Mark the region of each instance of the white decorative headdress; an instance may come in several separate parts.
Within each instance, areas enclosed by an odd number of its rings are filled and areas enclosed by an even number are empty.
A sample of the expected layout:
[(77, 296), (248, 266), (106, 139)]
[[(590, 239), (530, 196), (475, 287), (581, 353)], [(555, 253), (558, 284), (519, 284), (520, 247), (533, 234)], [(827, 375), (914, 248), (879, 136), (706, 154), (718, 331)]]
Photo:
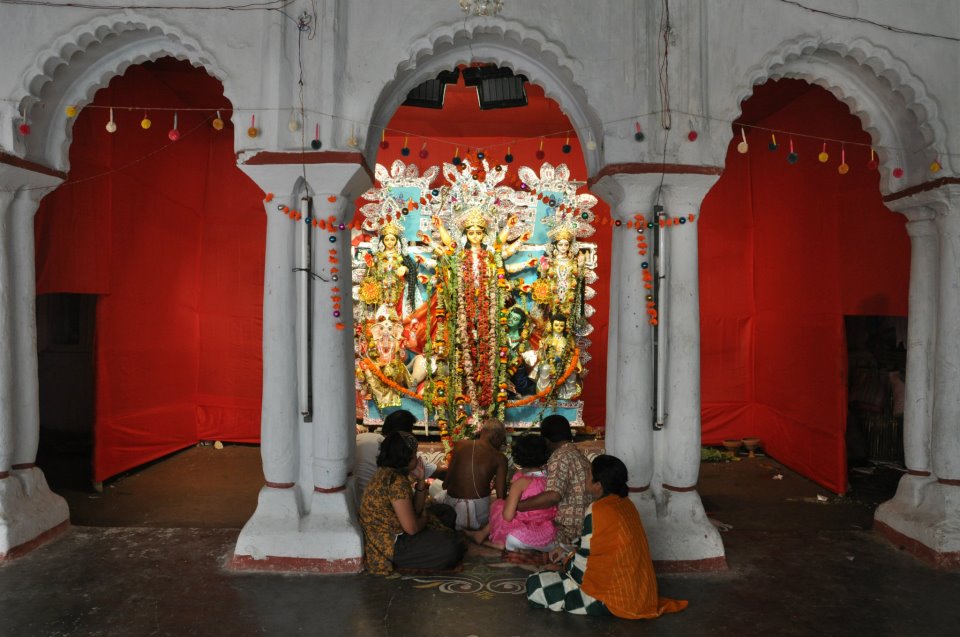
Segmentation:
[[(420, 176), (418, 167), (414, 164), (406, 165), (402, 161), (396, 160), (389, 169), (378, 163), (375, 168), (375, 176), (379, 186), (370, 189), (361, 196), (371, 203), (363, 204), (360, 210), (364, 217), (362, 228), (370, 233), (380, 233), (381, 229), (390, 224), (401, 225), (403, 215), (410, 210), (408, 206), (412, 203), (391, 194), (393, 188), (413, 187), (418, 188), (421, 193), (428, 193), (431, 183), (439, 173), (439, 169), (435, 166), (429, 168)], [(420, 209), (430, 205), (422, 195), (421, 200), (415, 203)]]
[(578, 189), (586, 182), (571, 181), (569, 168), (563, 163), (555, 167), (545, 162), (541, 167), (539, 176), (529, 167), (521, 167), (518, 172), (523, 183), (527, 186), (529, 194), (524, 197), (545, 201), (553, 213), (544, 220), (549, 229), (548, 236), (555, 240), (563, 238), (573, 241), (591, 236), (596, 231), (592, 224), (595, 217), (592, 209), (597, 203), (596, 197), (587, 193), (577, 194)]
[(459, 240), (468, 227), (479, 226), (485, 229), (488, 241), (492, 240), (508, 217), (518, 212), (513, 196), (513, 189), (508, 186), (500, 186), (507, 173), (506, 169), (499, 165), (492, 167), (486, 159), (477, 160), (476, 166), (472, 165), (470, 159), (464, 158), (459, 166), (448, 163), (443, 165), (443, 173), (450, 185), (443, 188), (441, 209), (438, 213), (455, 239)]

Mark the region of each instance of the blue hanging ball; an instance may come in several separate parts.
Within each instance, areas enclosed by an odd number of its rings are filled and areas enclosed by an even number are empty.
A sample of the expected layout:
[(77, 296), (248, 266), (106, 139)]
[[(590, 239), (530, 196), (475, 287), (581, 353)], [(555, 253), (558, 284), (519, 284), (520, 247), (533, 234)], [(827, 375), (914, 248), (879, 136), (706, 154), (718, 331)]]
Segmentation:
[(634, 134), (634, 138), (636, 142), (641, 142), (645, 140), (645, 136), (644, 133), (638, 131)]
[(335, 235), (331, 235), (328, 240), (332, 243), (334, 243), (338, 240), (337, 239)]
[(788, 154), (787, 159), (788, 163), (792, 164), (796, 164), (798, 162), (799, 158), (798, 154), (794, 152), (792, 152)]
[(457, 166), (461, 165), (462, 161), (460, 157), (456, 156), (452, 159), (452, 163)]
[(315, 139), (311, 141), (311, 148), (314, 150), (318, 150), (321, 148), (322, 144), (320, 140), (319, 139)]
[(439, 190), (437, 189), (433, 189), (432, 188), (431, 193), (434, 196), (438, 196), (439, 194)]
[(564, 144), (562, 147), (562, 152), (566, 154), (572, 153), (571, 152), (573, 147), (569, 144)]
[(776, 143), (772, 142), (771, 141), (768, 145), (768, 149), (772, 152), (777, 150), (778, 147)]
[(649, 267), (649, 263), (647, 262), (643, 262), (642, 261), (641, 266), (643, 269), (647, 269)]
[(504, 159), (507, 164), (512, 163), (514, 160), (514, 156), (511, 154), (506, 154)]
[(485, 154), (482, 152), (478, 152), (476, 155), (476, 156), (479, 160), (483, 160), (485, 158)]
[(410, 149), (407, 147), (402, 147), (400, 153), (401, 151), (401, 155), (406, 156), (410, 155)]
[(683, 217), (680, 217), (679, 219), (679, 223), (682, 225), (686, 223), (687, 221), (687, 219)]
[(310, 225), (312, 223), (313, 219), (313, 218), (309, 216), (305, 216), (303, 220), (306, 225)]

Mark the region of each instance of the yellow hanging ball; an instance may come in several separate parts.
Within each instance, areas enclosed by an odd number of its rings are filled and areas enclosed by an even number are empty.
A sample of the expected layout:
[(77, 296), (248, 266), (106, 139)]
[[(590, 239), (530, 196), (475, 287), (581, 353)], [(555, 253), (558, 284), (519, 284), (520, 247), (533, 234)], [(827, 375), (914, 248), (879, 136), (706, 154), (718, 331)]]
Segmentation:
[(827, 152), (822, 152), (818, 154), (818, 159), (820, 163), (825, 163), (829, 160), (829, 156)]
[(247, 133), (248, 137), (252, 138), (256, 138), (259, 134), (259, 130), (255, 127), (251, 126), (252, 127), (248, 128)]
[(938, 173), (942, 168), (941, 164), (937, 161), (936, 160), (931, 163), (929, 168), (931, 173)]
[(77, 109), (75, 106), (71, 105), (65, 108), (65, 113), (68, 118), (72, 118), (76, 116), (77, 114)]
[(148, 117), (144, 116), (140, 123), (142, 129), (146, 130), (150, 128), (152, 124), (151, 120)]
[(214, 129), (218, 131), (222, 130), (224, 127), (224, 122), (221, 118), (217, 117), (212, 120), (211, 124)]
[(842, 175), (847, 174), (849, 170), (849, 165), (845, 163), (843, 163), (838, 166), (838, 173)]

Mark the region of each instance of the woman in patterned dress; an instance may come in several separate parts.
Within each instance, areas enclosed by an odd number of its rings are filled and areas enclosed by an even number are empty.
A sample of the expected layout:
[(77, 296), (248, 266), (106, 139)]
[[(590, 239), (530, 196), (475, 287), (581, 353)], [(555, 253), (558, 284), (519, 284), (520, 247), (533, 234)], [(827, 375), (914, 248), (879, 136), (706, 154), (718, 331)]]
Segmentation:
[(637, 510), (627, 496), (627, 468), (618, 458), (601, 454), (593, 460), (587, 486), (596, 499), (587, 510), (582, 536), (560, 570), (545, 570), (529, 576), (526, 583), (528, 602), (535, 607), (578, 614), (611, 615), (628, 619), (654, 618), (666, 613), (679, 611), (687, 606), (687, 601), (658, 597), (657, 583), (643, 527)]
[[(378, 470), (368, 484), (362, 497), (359, 516), (364, 538), (364, 548), (367, 571), (373, 574), (390, 575), (396, 568), (423, 572), (453, 569), (460, 563), (465, 549), (461, 538), (427, 510), (423, 462), (417, 457), (417, 439), (407, 432), (392, 432), (383, 439), (377, 459)], [(417, 479), (412, 490), (409, 475)]]

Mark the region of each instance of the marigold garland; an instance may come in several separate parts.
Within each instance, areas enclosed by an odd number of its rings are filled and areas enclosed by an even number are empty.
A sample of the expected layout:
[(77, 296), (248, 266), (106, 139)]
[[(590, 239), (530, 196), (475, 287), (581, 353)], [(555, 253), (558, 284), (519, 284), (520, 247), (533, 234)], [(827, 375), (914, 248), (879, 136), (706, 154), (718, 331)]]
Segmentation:
[[(532, 403), (547, 396), (566, 381), (575, 369), (579, 360), (579, 348), (574, 348), (570, 363), (564, 372), (553, 385), (535, 394), (516, 401), (510, 401), (506, 402), (506, 408), (521, 407)], [(367, 357), (360, 360), (360, 365), (372, 373), (383, 383), (392, 389), (417, 400), (423, 401), (423, 395), (410, 390), (389, 379), (380, 369), (374, 361)]]

